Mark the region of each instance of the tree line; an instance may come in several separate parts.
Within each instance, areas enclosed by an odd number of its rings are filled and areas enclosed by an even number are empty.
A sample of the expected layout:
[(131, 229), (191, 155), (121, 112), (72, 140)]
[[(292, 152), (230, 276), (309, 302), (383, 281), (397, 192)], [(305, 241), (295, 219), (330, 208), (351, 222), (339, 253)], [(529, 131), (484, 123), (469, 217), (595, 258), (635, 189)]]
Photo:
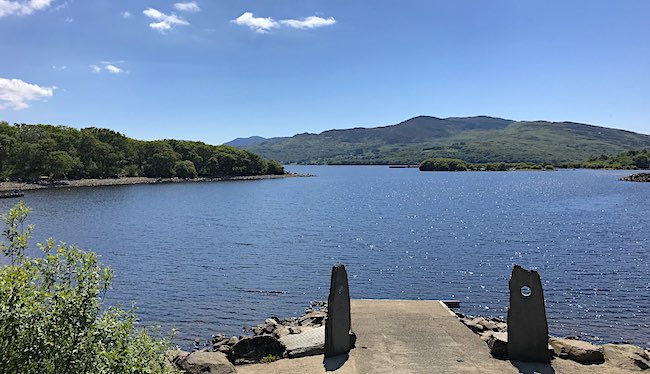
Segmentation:
[(8, 180), (34, 181), (45, 177), (51, 179), (69, 179), (131, 177), (140, 176), (160, 178), (176, 177), (183, 178), (243, 176), (284, 173), (283, 167), (275, 161), (265, 159), (253, 153), (228, 146), (216, 146), (194, 141), (171, 140), (143, 141), (129, 138), (115, 131), (95, 127), (79, 129), (64, 126), (20, 124), (10, 125), (6, 122), (0, 122), (0, 179)]

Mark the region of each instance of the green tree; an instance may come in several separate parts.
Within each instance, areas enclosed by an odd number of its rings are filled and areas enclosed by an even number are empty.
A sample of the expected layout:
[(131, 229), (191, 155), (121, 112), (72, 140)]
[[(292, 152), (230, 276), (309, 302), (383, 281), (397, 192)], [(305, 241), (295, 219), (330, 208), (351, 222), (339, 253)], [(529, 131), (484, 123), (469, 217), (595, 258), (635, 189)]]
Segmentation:
[(3, 254), (10, 259), (10, 264), (0, 269), (0, 366), (3, 373), (43, 374), (66, 373), (179, 373), (165, 358), (164, 353), (168, 346), (168, 341), (151, 337), (146, 329), (140, 329), (135, 326), (136, 318), (133, 310), (126, 311), (120, 308), (109, 308), (102, 310), (101, 299), (110, 287), (112, 273), (110, 269), (101, 267), (95, 253), (83, 251), (75, 246), (67, 246), (63, 243), (57, 244), (51, 239), (38, 245), (42, 252), (42, 257), (25, 256), (33, 226), (24, 227), (29, 210), (22, 201), (4, 215), (6, 228), (2, 235), (8, 241), (0, 244)]
[(54, 151), (49, 153), (49, 159), (48, 163), (49, 169), (49, 175), (55, 179), (62, 179), (67, 178), (68, 174), (74, 169), (80, 166), (80, 160), (71, 156), (65, 151)]
[(645, 169), (650, 168), (650, 163), (649, 158), (644, 155), (642, 155), (635, 158), (634, 161), (635, 166), (640, 169)]
[(425, 160), (421, 163), (419, 169), (422, 171), (464, 171), (468, 169), (467, 165), (464, 161), (459, 159), (441, 158), (434, 158)]
[(183, 160), (181, 161), (177, 161), (174, 166), (174, 173), (177, 177), (182, 178), (197, 178), (197, 172), (193, 162), (189, 160)]

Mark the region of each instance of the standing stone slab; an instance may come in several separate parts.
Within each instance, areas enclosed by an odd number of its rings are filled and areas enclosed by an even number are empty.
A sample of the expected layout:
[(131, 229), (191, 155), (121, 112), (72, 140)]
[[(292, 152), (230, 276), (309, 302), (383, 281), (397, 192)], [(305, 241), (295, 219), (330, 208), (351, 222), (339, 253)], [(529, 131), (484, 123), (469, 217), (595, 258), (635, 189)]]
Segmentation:
[(350, 300), (347, 273), (344, 265), (340, 264), (333, 267), (332, 271), (331, 280), (330, 291), (328, 299), (328, 314), (325, 325), (325, 356), (329, 357), (347, 353), (350, 351), (354, 343), (353, 335), (350, 330), (351, 324)]
[(508, 357), (512, 360), (546, 363), (550, 362), (550, 356), (548, 348), (548, 328), (545, 309), (543, 290), (539, 274), (535, 271), (527, 270), (515, 264), (509, 284), (510, 298), (510, 307), (508, 311)]

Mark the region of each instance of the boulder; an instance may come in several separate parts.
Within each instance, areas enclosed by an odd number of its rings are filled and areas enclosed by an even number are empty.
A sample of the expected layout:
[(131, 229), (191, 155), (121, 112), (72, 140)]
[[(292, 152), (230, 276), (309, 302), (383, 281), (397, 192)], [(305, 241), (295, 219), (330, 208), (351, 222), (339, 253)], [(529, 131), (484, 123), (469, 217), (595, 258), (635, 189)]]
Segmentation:
[(190, 353), (179, 349), (175, 349), (173, 350), (169, 350), (165, 352), (165, 356), (167, 360), (177, 366), (178, 366), (179, 362), (190, 354)]
[(553, 349), (555, 355), (560, 358), (572, 360), (582, 364), (600, 364), (604, 362), (604, 348), (601, 346), (597, 346), (587, 342), (577, 340), (554, 338), (550, 338), (549, 342)]
[(308, 331), (301, 334), (287, 335), (279, 339), (285, 345), (287, 352), (288, 358), (295, 358), (322, 354), (324, 353), (325, 331), (325, 327), (323, 326)]
[(494, 332), (492, 331), (485, 331), (487, 332), (483, 332), (479, 333), (479, 337), (482, 338), (480, 339), (487, 343), (492, 337), (492, 336)]
[(229, 356), (232, 362), (236, 364), (247, 364), (260, 362), (264, 358), (268, 356), (283, 357), (285, 352), (285, 347), (280, 341), (273, 336), (269, 335), (262, 335), (260, 336), (248, 337), (242, 339), (232, 347)]
[(628, 370), (641, 371), (650, 369), (650, 357), (647, 351), (639, 347), (626, 344), (606, 344), (604, 347), (604, 358), (607, 363)]
[(229, 374), (237, 372), (231, 362), (227, 359), (226, 355), (220, 352), (193, 352), (181, 360), (177, 366), (182, 369), (188, 374)]
[(476, 323), (474, 320), (476, 319), (468, 319), (466, 318), (461, 320), (471, 331), (478, 334), (484, 331), (484, 327), (482, 324)]
[(494, 331), (498, 331), (497, 323), (487, 319), (480, 317), (473, 319), (474, 323), (483, 327), (483, 330)]
[(324, 321), (327, 316), (327, 313), (320, 311), (311, 311), (298, 319), (298, 321), (301, 326), (322, 325)]
[(493, 357), (500, 359), (508, 359), (508, 337), (507, 333), (503, 332), (492, 332), (487, 341), (487, 344), (490, 349), (490, 352)]
[(284, 326), (282, 326), (275, 330), (274, 335), (276, 338), (280, 339), (285, 336), (289, 335), (291, 333), (289, 328)]

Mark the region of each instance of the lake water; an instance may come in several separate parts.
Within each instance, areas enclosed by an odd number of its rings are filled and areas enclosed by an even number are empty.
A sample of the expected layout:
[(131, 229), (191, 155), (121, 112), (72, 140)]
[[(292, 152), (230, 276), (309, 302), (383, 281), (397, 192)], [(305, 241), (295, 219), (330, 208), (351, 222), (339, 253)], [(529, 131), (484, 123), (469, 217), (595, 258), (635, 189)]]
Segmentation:
[[(508, 281), (513, 263), (539, 270), (543, 281), (551, 335), (579, 335), (584, 339), (607, 342), (625, 341), (650, 347), (650, 184), (622, 182), (617, 179), (631, 172), (582, 170), (549, 172), (420, 172), (415, 169), (355, 166), (290, 166), (289, 171), (316, 174), (314, 178), (59, 189), (27, 192), (25, 201), (33, 210), (30, 221), (36, 224), (35, 238), (41, 240), (51, 236), (98, 252), (117, 274), (107, 302), (138, 305), (142, 324), (162, 326), (163, 331), (178, 328), (177, 342), (188, 347), (196, 336), (207, 341), (212, 333), (240, 334), (243, 324), (255, 325), (270, 316), (298, 316), (311, 300), (327, 300), (331, 266), (340, 262), (347, 264), (352, 298), (459, 299), (464, 313), (505, 316), (508, 303)], [(4, 212), (16, 201), (3, 200), (0, 205)]]

